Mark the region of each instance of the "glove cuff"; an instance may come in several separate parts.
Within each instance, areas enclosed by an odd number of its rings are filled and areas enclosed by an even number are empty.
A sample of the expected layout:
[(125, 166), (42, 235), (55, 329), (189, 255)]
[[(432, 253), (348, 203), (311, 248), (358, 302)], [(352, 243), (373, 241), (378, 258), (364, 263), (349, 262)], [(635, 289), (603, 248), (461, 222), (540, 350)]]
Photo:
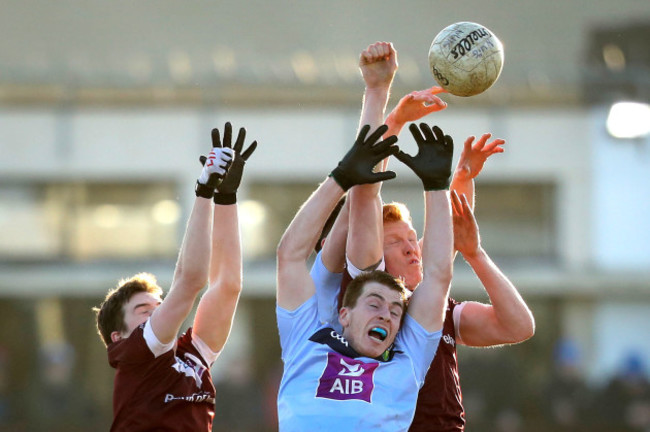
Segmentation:
[(222, 205), (231, 205), (236, 203), (237, 202), (236, 193), (223, 193), (215, 192), (214, 195), (213, 199), (215, 204)]
[(329, 175), (329, 176), (333, 178), (336, 182), (344, 191), (348, 191), (355, 184), (351, 184), (344, 172), (341, 168), (337, 166)]
[(201, 183), (197, 180), (195, 187), (195, 195), (198, 197), (209, 199), (213, 198), (214, 193), (214, 189), (212, 187), (205, 185)]
[(425, 191), (448, 190), (449, 190), (450, 184), (450, 178), (448, 178), (444, 180), (437, 179), (439, 180), (430, 180), (425, 183), (423, 181), (424, 189)]

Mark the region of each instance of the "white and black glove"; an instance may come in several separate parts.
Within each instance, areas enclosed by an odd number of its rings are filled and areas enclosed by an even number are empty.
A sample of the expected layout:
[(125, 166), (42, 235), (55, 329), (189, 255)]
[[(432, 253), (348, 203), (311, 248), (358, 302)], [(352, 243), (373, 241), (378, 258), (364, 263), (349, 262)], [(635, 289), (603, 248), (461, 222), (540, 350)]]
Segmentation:
[(215, 140), (215, 130), (218, 137), (218, 130), (214, 128), (212, 132), (213, 142), (213, 146), (212, 150), (205, 159), (205, 162), (200, 176), (197, 181), (195, 189), (196, 196), (210, 199), (213, 197), (215, 190), (222, 181), (231, 165), (234, 157), (234, 152), (232, 148), (221, 146), (220, 140)]

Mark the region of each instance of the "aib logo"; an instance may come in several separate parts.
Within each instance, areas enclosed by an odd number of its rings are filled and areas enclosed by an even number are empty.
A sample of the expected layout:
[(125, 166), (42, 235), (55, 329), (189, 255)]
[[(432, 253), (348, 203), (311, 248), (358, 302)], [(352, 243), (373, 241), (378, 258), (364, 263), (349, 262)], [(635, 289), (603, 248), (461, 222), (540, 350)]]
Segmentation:
[(328, 352), (327, 365), (320, 379), (316, 397), (338, 400), (362, 400), (370, 403), (374, 386), (373, 375), (379, 363), (367, 363), (344, 356), (335, 352)]

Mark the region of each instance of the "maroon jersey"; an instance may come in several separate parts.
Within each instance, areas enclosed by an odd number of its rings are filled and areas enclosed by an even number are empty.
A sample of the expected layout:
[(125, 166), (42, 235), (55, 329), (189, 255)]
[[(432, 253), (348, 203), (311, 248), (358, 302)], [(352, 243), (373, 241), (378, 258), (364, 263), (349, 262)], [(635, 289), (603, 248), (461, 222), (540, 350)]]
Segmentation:
[(112, 343), (108, 348), (109, 364), (116, 369), (113, 402), (114, 418), (111, 431), (135, 432), (140, 431), (169, 431), (182, 432), (210, 431), (214, 414), (215, 389), (210, 375), (209, 366), (192, 343), (191, 328), (178, 339), (176, 348), (165, 353), (156, 358), (148, 347), (143, 335), (144, 324), (134, 330), (128, 338)]
[(449, 297), (448, 305), (443, 326), (443, 333), (435, 357), (425, 378), (424, 384), (419, 392), (415, 415), (409, 431), (419, 432), (424, 431), (448, 432), (455, 431), (463, 431), (465, 424), (465, 414), (462, 402), (462, 396), (459, 378), (456, 348), (456, 341), (453, 314), (454, 309), (459, 303)]

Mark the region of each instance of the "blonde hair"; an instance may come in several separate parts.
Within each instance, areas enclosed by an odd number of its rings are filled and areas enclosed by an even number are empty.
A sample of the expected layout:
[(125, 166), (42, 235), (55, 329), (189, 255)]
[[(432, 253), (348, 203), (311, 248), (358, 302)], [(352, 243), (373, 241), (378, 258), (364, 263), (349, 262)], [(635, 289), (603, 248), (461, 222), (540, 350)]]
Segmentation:
[(392, 202), (383, 205), (383, 223), (389, 222), (404, 221), (409, 223), (413, 222), (409, 211), (405, 204), (396, 202)]

